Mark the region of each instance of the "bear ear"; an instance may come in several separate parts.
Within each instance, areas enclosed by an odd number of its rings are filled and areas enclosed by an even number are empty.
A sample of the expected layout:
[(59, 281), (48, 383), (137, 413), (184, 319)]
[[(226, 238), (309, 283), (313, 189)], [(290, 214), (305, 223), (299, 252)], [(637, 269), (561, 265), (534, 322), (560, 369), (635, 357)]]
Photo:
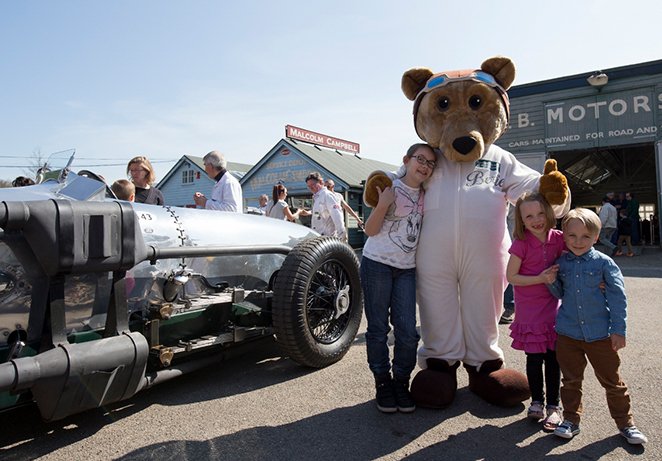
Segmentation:
[(514, 81), (516, 72), (514, 64), (510, 58), (502, 56), (497, 56), (486, 59), (482, 64), (480, 69), (494, 76), (498, 83), (506, 90), (508, 90)]
[(414, 101), (420, 91), (428, 80), (434, 73), (428, 68), (412, 68), (404, 73), (401, 82), (402, 91), (409, 100)]

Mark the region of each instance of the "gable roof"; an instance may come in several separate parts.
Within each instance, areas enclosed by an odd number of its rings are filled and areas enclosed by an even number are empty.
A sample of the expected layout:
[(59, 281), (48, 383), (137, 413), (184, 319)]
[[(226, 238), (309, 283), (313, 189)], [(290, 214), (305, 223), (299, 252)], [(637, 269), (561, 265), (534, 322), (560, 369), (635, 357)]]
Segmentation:
[[(203, 157), (194, 156), (192, 155), (184, 154), (158, 183), (155, 187), (158, 188), (161, 184), (165, 184), (184, 162), (188, 162), (194, 165), (204, 173), (204, 166)], [(251, 165), (227, 161), (227, 170), (237, 179), (241, 179), (252, 167)]]
[(278, 154), (283, 147), (293, 149), (309, 159), (312, 164), (317, 165), (318, 169), (330, 173), (340, 181), (347, 184), (351, 188), (363, 188), (362, 184), (371, 172), (376, 170), (391, 171), (396, 171), (398, 166), (375, 160), (370, 159), (350, 153), (301, 142), (289, 138), (282, 139), (271, 149), (267, 155), (244, 175), (240, 181), (242, 185), (247, 181), (267, 162), (274, 156)]

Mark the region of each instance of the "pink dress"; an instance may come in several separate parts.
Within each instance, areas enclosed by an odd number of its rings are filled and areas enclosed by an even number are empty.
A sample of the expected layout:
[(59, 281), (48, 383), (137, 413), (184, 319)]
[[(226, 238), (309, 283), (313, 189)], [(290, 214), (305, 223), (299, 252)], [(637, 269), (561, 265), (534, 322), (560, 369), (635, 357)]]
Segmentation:
[[(515, 314), (514, 322), (510, 326), (512, 342), (512, 348), (530, 353), (544, 353), (548, 350), (555, 350), (557, 335), (554, 328), (556, 316), (560, 301), (551, 294), (545, 284), (537, 284), (526, 286), (514, 286)], [(509, 253), (521, 259), (520, 275), (537, 275), (552, 265), (566, 248), (561, 230), (551, 229), (548, 233), (546, 242), (542, 242), (527, 230), (525, 240), (514, 240), (510, 249)]]

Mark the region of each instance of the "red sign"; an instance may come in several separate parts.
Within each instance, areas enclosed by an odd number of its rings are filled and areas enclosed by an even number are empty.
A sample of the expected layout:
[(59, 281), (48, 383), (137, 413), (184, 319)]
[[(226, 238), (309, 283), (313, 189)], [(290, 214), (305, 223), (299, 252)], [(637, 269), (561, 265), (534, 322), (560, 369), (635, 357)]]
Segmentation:
[(334, 149), (346, 151), (357, 154), (360, 152), (360, 145), (356, 143), (303, 129), (290, 125), (286, 125), (286, 137), (303, 141), (309, 143), (327, 147)]

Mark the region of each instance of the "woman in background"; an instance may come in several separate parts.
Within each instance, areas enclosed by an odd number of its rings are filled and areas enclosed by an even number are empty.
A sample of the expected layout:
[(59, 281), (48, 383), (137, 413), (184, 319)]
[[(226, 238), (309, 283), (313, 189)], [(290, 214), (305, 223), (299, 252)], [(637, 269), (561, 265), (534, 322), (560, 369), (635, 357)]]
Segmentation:
[(155, 174), (152, 166), (149, 160), (144, 156), (138, 156), (131, 159), (127, 166), (127, 174), (135, 186), (135, 202), (140, 203), (159, 205), (164, 205), (164, 198), (161, 192), (152, 186), (155, 181)]

